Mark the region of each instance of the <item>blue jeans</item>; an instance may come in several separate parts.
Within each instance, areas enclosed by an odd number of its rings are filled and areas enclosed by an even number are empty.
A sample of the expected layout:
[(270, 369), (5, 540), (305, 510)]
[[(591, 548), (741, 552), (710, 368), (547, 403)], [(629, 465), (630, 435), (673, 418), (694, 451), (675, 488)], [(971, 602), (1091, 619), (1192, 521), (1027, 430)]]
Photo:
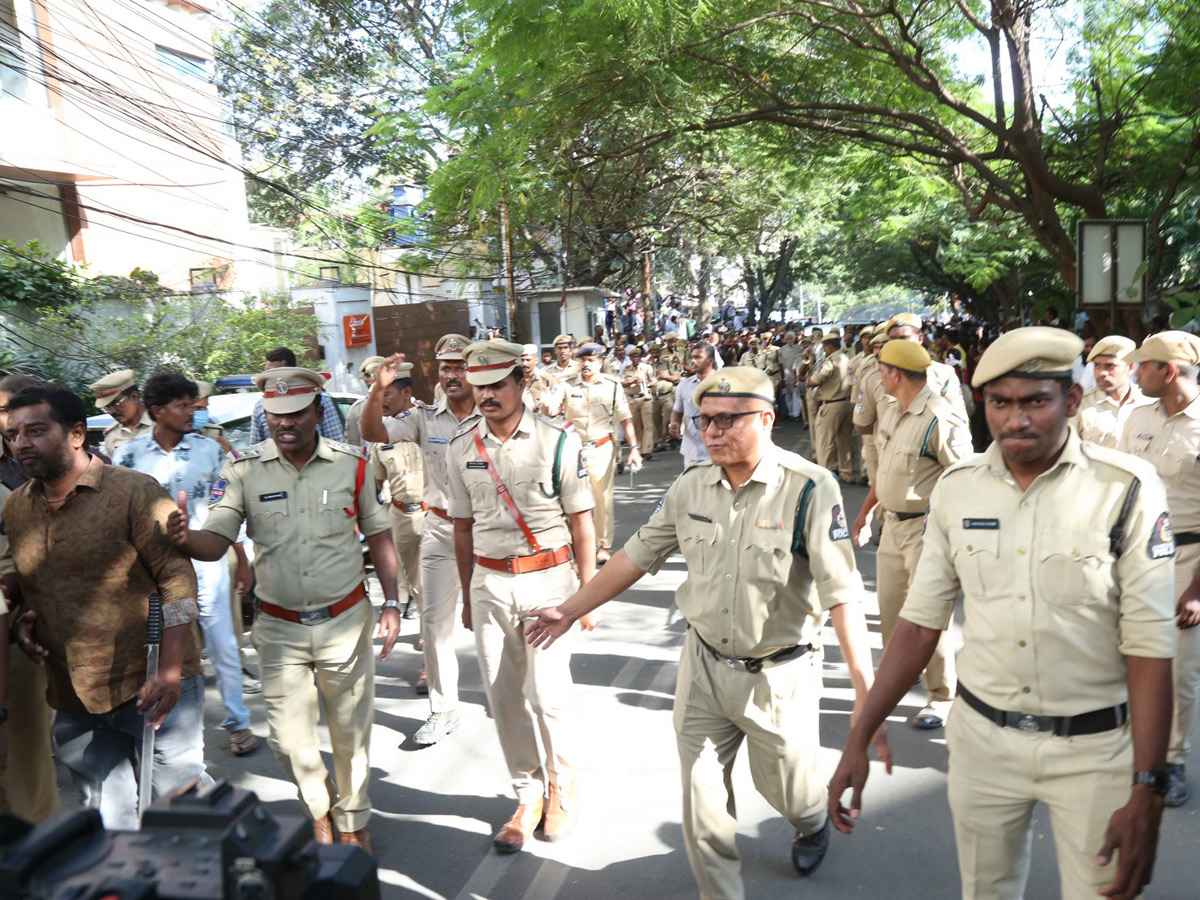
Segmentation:
[[(144, 718), (138, 711), (136, 697), (107, 713), (99, 714), (58, 710), (52, 730), (57, 757), (71, 772), (73, 780), (82, 792), (85, 806), (99, 810), (107, 829), (134, 830), (138, 828), (138, 773)], [(193, 779), (199, 779), (201, 787), (213, 784), (206, 771), (203, 756), (203, 676), (183, 678), (180, 698), (156, 734), (152, 795), (156, 798), (180, 788)]]
[(234, 631), (229, 594), (231, 588), (228, 567), (223, 558), (214, 562), (194, 562), (198, 585), (199, 620), (207, 653), (215, 672), (216, 682), (225, 710), (225, 716), (220, 726), (230, 731), (246, 730), (250, 724), (250, 715), (243, 698), (243, 679), (238, 639)]

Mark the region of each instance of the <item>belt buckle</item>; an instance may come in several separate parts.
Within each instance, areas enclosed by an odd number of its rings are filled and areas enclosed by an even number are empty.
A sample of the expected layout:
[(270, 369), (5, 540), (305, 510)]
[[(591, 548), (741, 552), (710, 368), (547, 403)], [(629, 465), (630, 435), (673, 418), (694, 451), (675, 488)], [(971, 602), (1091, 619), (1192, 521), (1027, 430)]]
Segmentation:
[(763, 660), (754, 659), (743, 660), (743, 665), (747, 672), (754, 674), (761, 672), (763, 665)]
[(1040, 729), (1036, 716), (1029, 714), (1025, 714), (1018, 720), (1017, 725), (1018, 730), (1027, 733), (1037, 733)]
[(515, 562), (518, 558), (517, 556), (510, 556), (505, 558), (506, 570), (507, 574), (518, 574), (514, 568)]
[(328, 620), (332, 618), (327, 607), (322, 609), (305, 611), (299, 612), (300, 619), (300, 623), (307, 626), (311, 626)]

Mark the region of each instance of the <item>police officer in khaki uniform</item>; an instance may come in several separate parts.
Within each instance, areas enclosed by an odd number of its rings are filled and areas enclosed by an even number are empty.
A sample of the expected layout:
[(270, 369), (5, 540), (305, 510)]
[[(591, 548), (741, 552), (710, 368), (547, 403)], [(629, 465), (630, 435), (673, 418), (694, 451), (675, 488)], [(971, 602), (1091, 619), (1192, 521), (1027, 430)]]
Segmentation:
[(1136, 363), (1140, 387), (1152, 403), (1130, 411), (1119, 447), (1150, 462), (1164, 481), (1177, 550), (1175, 561), (1177, 648), (1174, 670), (1175, 712), (1167, 755), (1170, 788), (1165, 802), (1172, 807), (1182, 805), (1188, 798), (1185, 765), (1190, 745), (1189, 737), (1200, 693), (1200, 585), (1200, 386), (1196, 383), (1200, 368), (1200, 339), (1183, 331), (1164, 331), (1146, 338), (1143, 345), (1125, 358)]
[(812, 374), (819, 370), (824, 362), (826, 355), (823, 340), (823, 330), (815, 327), (809, 337), (809, 344), (800, 356), (797, 372), (797, 383), (804, 386), (802, 405), (807, 425), (810, 429), (810, 444), (816, 460), (820, 439), (817, 414), (817, 391), (809, 388), (807, 383)]
[(538, 347), (534, 344), (525, 344), (522, 348), (521, 363), (526, 385), (522, 399), (528, 408), (536, 412), (542, 412), (553, 418), (561, 412), (562, 390), (554, 391), (558, 382), (556, 378), (537, 368), (538, 358)]
[[(908, 341), (888, 341), (882, 348), (878, 362), (881, 384), (894, 401), (883, 408), (874, 436), (879, 455), (877, 476), (851, 529), (857, 544), (864, 547), (871, 538), (871, 522), (877, 503), (882, 509), (884, 525), (877, 555), (877, 584), (884, 649), (891, 640), (921, 553), (924, 518), (934, 484), (946, 468), (974, 454), (968, 423), (947, 401), (930, 391), (924, 375), (932, 360), (923, 347)], [(954, 649), (949, 631), (943, 632), (930, 663), (922, 676), (928, 704), (909, 721), (915, 728), (942, 728), (955, 692)]]
[[(1063, 900), (1090, 900), (1100, 894), (1132, 900), (1150, 880), (1167, 782), (1164, 759), (1171, 715), (1171, 658), (1174, 651), (1173, 544), (1163, 483), (1150, 465), (1127, 454), (1081, 441), (1068, 426), (1083, 391), (1070, 378), (1083, 341), (1064, 329), (1017, 328), (992, 343), (979, 362), (972, 383), (983, 391), (987, 419), (994, 441), (987, 451), (947, 469), (932, 492), (921, 558), (898, 624), (868, 699), (853, 726), (830, 787), (830, 814), (840, 831), (850, 832), (861, 812), (861, 792), (867, 777), (866, 738), (906, 694), (952, 620), (960, 587), (964, 597), (963, 647), (957, 658), (958, 698), (947, 727), (949, 790), (964, 899), (1017, 900), (1025, 896), (1035, 804), (1047, 806), (1057, 851)], [(840, 801), (847, 787), (854, 788), (848, 809)]]
[[(959, 409), (964, 418), (968, 417), (961, 380), (955, 368), (934, 360), (927, 372), (927, 383), (931, 390), (948, 400)], [(921, 318), (911, 312), (895, 315), (887, 324), (888, 335), (890, 339), (902, 339), (924, 345)]]
[(656, 450), (665, 449), (668, 443), (670, 419), (678, 386), (686, 375), (687, 365), (676, 347), (678, 336), (676, 332), (668, 332), (664, 337), (662, 346), (655, 356), (653, 346), (650, 351), (655, 357), (654, 365), (656, 382), (654, 388), (654, 426), (659, 445), (655, 447)]
[(383, 393), (398, 376), (398, 370), (405, 360), (401, 354), (392, 355), (380, 368), (365, 407), (362, 423), (364, 437), (369, 441), (393, 444), (405, 442), (417, 445), (422, 450), (424, 467), (424, 500), (428, 513), (421, 528), (420, 573), (421, 592), (420, 601), (421, 633), (425, 667), (416, 692), (429, 694), (430, 714), (411, 740), (420, 747), (437, 743), (459, 728), (458, 660), (453, 647), (461, 589), (454, 554), (453, 527), (446, 505), (446, 463), (449, 441), (459, 429), (475, 424), (479, 415), (467, 378), (463, 354), (470, 342), (459, 334), (446, 334), (435, 345), (439, 383), (444, 395), (433, 405), (417, 404), (393, 417), (383, 418)]
[(614, 516), (613, 511), (616, 461), (618, 454), (615, 438), (614, 421), (622, 430), (625, 443), (630, 449), (626, 465), (635, 471), (641, 466), (641, 459), (624, 390), (617, 380), (601, 373), (603, 348), (598, 344), (586, 343), (575, 353), (580, 368), (579, 373), (565, 381), (564, 419), (575, 427), (575, 432), (583, 443), (583, 458), (595, 497), (595, 531), (598, 542), (596, 561), (607, 562), (610, 557), (614, 534)]
[(104, 449), (109, 458), (117, 448), (137, 437), (152, 431), (153, 424), (140, 397), (133, 371), (126, 369), (111, 373), (90, 385), (97, 408), (111, 415), (116, 421), (104, 433)]
[(843, 483), (851, 483), (854, 479), (854, 467), (852, 454), (853, 414), (851, 391), (852, 387), (848, 369), (848, 356), (840, 347), (840, 339), (834, 331), (822, 341), (826, 355), (819, 368), (808, 378), (808, 387), (817, 389), (816, 417), (819, 424), (816, 430), (816, 462), (826, 468), (837, 471)]
[[(702, 897), (714, 900), (743, 898), (730, 777), (738, 749), (746, 741), (755, 788), (797, 829), (792, 849), (793, 863), (802, 876), (814, 872), (829, 846), (824, 781), (820, 774), (818, 721), (823, 662), (820, 631), (830, 614), (860, 704), (871, 684), (872, 672), (861, 590), (838, 486), (828, 472), (772, 443), (775, 388), (762, 370), (738, 366), (715, 371), (696, 388), (700, 430), (712, 459), (690, 468), (671, 485), (653, 516), (600, 573), (562, 606), (538, 612), (538, 623), (528, 629), (531, 642), (543, 646), (565, 632), (575, 620), (628, 589), (647, 572), (657, 572), (673, 552), (683, 552), (688, 575), (675, 598), (688, 624), (676, 686), (674, 720), (681, 766), (685, 847)], [(891, 766), (886, 741), (881, 733), (877, 746)]]
[[(345, 428), (346, 442), (354, 446), (360, 446), (363, 442), (361, 430), (361, 419), (366, 402), (366, 398), (362, 397), (353, 404), (347, 412), (345, 420)], [(369, 390), (377, 375), (378, 371), (385, 359), (380, 356), (372, 356), (365, 359), (360, 365), (360, 375)]]
[[(245, 522), (247, 535), (255, 544), (259, 611), (251, 634), (259, 656), (271, 747), (286, 775), (298, 786), (300, 802), (311, 820), (317, 842), (333, 843), (335, 827), (340, 842), (370, 849), (369, 749), (374, 710), (373, 612), (366, 593), (366, 575), (355, 526), (365, 535), (385, 599), (377, 635), (386, 638), (379, 658), (386, 659), (400, 632), (395, 559), (387, 516), (366, 476), (367, 462), (352, 446), (320, 438), (316, 428), (321, 412), (322, 375), (303, 368), (275, 367), (254, 377), (261, 391), (271, 439), (234, 455), (211, 492), (209, 516), (200, 531), (187, 530), (186, 503), (170, 518), (170, 538), (194, 558), (211, 561), (223, 558)], [(327, 717), (334, 767), (332, 779), (323, 760), (317, 728), (321, 705)]]
[[(405, 619), (416, 618), (421, 596), (420, 571), (420, 542), (422, 527), (426, 517), (426, 507), (424, 503), (424, 466), (420, 448), (416, 443), (403, 441), (396, 443), (371, 443), (368, 457), (383, 501), (388, 504), (393, 541), (399, 563), (398, 580), (399, 593), (407, 596), (400, 615)], [(397, 416), (413, 407), (412, 363), (400, 363), (395, 368), (396, 377), (383, 393), (383, 416)]]
[(879, 414), (889, 399), (882, 386), (878, 365), (878, 354), (884, 344), (888, 342), (885, 322), (875, 329), (870, 342), (870, 353), (859, 363), (855, 378), (855, 404), (852, 416), (854, 430), (861, 436), (863, 464), (870, 485), (874, 485), (876, 477), (878, 458), (875, 439), (875, 431)]
[(225, 435), (225, 430), (223, 426), (211, 420), (209, 413), (209, 398), (214, 394), (214, 386), (211, 382), (193, 379), (197, 387), (197, 396), (194, 402), (195, 413), (194, 420), (194, 432), (217, 442), (223, 452), (228, 453), (232, 449)]
[(562, 601), (594, 574), (593, 498), (578, 437), (571, 431), (529, 411), (520, 401), (524, 378), (519, 367), (520, 345), (477, 341), (466, 350), (467, 374), (484, 419), (456, 435), (449, 450), (448, 508), (453, 517), (458, 567), (464, 590), (464, 624), (473, 630), (490, 709), (519, 804), (515, 813), (493, 838), (498, 853), (518, 851), (541, 823), (547, 841), (567, 836), (579, 815), (575, 768), (577, 759), (570, 712), (572, 682), (568, 642), (549, 650), (527, 646), (522, 621), (539, 607)]
[(1118, 447), (1125, 423), (1134, 409), (1154, 403), (1153, 398), (1146, 397), (1132, 380), (1133, 366), (1126, 358), (1137, 348), (1135, 342), (1123, 336), (1107, 336), (1096, 342), (1086, 360), (1093, 365), (1096, 386), (1084, 392), (1077, 415), (1072, 418), (1071, 424), (1082, 439), (1113, 448)]
[(656, 432), (654, 420), (654, 387), (657, 381), (653, 368), (643, 361), (643, 352), (640, 347), (636, 346), (629, 350), (630, 363), (620, 380), (624, 388), (628, 405), (632, 416), (637, 443), (643, 460), (651, 460), (656, 441)]
[(577, 374), (579, 368), (577, 363), (572, 358), (576, 344), (574, 337), (568, 333), (557, 335), (553, 343), (555, 357), (555, 361), (541, 370), (543, 374), (562, 380)]

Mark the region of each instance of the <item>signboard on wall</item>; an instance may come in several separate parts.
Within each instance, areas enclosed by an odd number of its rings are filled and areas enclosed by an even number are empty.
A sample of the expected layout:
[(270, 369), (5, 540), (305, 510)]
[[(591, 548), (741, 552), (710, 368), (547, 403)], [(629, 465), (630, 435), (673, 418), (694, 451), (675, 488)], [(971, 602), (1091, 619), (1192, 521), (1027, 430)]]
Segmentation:
[(1144, 261), (1145, 257), (1146, 225), (1145, 220), (1081, 220), (1078, 225), (1077, 257), (1078, 261), (1079, 299), (1083, 307), (1098, 306), (1132, 306), (1140, 308), (1145, 300)]
[(372, 343), (372, 333), (371, 316), (368, 312), (360, 315), (347, 315), (343, 317), (345, 343), (346, 347), (356, 347), (367, 346)]

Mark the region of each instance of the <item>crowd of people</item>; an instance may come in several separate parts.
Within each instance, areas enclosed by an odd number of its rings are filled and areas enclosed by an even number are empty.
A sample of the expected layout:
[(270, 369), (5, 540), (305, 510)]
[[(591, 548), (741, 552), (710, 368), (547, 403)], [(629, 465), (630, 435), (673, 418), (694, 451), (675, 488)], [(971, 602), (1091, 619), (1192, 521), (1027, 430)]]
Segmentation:
[[(944, 729), (951, 754), (949, 786), (964, 898), (1023, 897), (1034, 803), (1050, 807), (1064, 898), (1137, 896), (1151, 878), (1162, 808), (1187, 802), (1186, 758), (1200, 675), (1200, 339), (1165, 330), (1142, 341), (1044, 326), (988, 330), (966, 322), (935, 328), (908, 313), (843, 328), (669, 331), (656, 343), (556, 336), (547, 360), (538, 346), (445, 334), (432, 350), (438, 389), (429, 404), (413, 397), (413, 362), (399, 354), (362, 363), (369, 392), (341, 423), (317, 374), (280, 347), (257, 377), (256, 444), (233, 451), (197, 411), (212, 389), (178, 374), (110, 373), (92, 386), (96, 402), (115, 416), (103, 450), (88, 444), (83, 400), (63, 386), (22, 378), (0, 380), (4, 496), (1, 611), (24, 656), (0, 639), (0, 803), (36, 822), (57, 804), (51, 748), (109, 827), (135, 828), (138, 796), (206, 782), (199, 631), (215, 672), (233, 755), (256, 750), (243, 693), (261, 688), (270, 746), (320, 840), (371, 848), (370, 754), (376, 638), (386, 661), (405, 618), (418, 618), (429, 714), (412, 741), (431, 747), (459, 728), (458, 625), (470, 630), (517, 807), (492, 838), (497, 853), (516, 853), (539, 831), (547, 841), (568, 837), (581, 813), (569, 653), (578, 633), (598, 627), (601, 607), (680, 552), (688, 569), (675, 600), (688, 625), (674, 699), (687, 855), (702, 897), (743, 898), (730, 770), (745, 743), (756, 789), (795, 827), (791, 862), (802, 877), (822, 865), (832, 828), (850, 833), (861, 816), (869, 746), (892, 768), (885, 719), (919, 678), (926, 703), (908, 722), (924, 732)], [(831, 622), (855, 690), (853, 726), (830, 784), (818, 764), (824, 623)], [(622, 548), (614, 546), (614, 478), (678, 448), (685, 464), (650, 518)], [(885, 654), (874, 672), (855, 548), (877, 541), (877, 591)], [(253, 582), (260, 684), (244, 680), (237, 600)], [(151, 593), (162, 598), (164, 632), (159, 672), (147, 673), (143, 638)], [(788, 418), (809, 429), (813, 460), (775, 444), (773, 427)], [(138, 784), (140, 733), (158, 727), (152, 785)], [(366, 541), (383, 600), (376, 617), (359, 540)], [(319, 706), (326, 710), (334, 771), (320, 757)], [(867, 485), (866, 499), (851, 520), (842, 488)], [(956, 655), (950, 627), (962, 596), (962, 648)]]

